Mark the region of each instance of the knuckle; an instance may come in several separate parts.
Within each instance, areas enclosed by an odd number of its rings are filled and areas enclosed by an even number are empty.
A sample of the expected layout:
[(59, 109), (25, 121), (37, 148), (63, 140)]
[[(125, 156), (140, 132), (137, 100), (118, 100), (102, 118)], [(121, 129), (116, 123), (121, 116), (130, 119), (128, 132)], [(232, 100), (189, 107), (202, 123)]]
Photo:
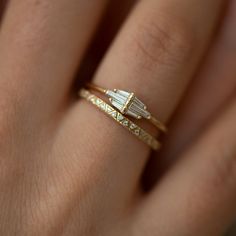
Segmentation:
[(133, 48), (135, 54), (135, 58), (140, 59), (144, 64), (149, 65), (155, 64), (157, 63), (170, 66), (182, 63), (189, 59), (189, 57), (195, 47), (195, 39), (193, 30), (185, 22), (178, 20), (172, 18), (163, 16), (158, 18), (150, 15), (147, 19), (140, 20), (133, 35), (133, 45), (130, 47)]

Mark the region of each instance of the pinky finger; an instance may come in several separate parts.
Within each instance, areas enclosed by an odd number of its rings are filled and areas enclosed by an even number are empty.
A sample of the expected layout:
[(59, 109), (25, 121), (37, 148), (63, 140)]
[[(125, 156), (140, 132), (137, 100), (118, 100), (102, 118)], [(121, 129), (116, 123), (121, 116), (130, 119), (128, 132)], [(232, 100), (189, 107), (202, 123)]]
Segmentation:
[[(138, 225), (147, 225), (142, 230), (153, 228), (153, 232), (159, 232), (155, 235), (207, 236), (211, 235), (218, 236), (223, 235), (232, 222), (235, 220), (236, 214), (236, 113), (236, 99), (228, 110), (213, 125), (193, 147), (186, 153), (184, 158), (180, 160), (164, 178), (159, 185), (147, 197), (144, 208), (141, 211), (141, 215), (138, 219)], [(145, 221), (152, 216), (153, 221)], [(171, 229), (168, 225), (172, 225)]]

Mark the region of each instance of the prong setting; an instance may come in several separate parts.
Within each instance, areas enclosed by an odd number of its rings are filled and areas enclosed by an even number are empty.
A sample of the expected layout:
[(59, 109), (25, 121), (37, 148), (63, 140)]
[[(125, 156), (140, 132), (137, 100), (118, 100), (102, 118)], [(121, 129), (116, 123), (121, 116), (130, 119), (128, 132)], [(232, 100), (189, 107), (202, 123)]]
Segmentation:
[(151, 115), (147, 110), (147, 106), (140, 101), (134, 94), (123, 90), (114, 89), (113, 91), (111, 90), (107, 90), (106, 93), (109, 98), (110, 101), (113, 106), (118, 109), (121, 113), (125, 115), (125, 114), (135, 118), (138, 119), (144, 118), (149, 119)]

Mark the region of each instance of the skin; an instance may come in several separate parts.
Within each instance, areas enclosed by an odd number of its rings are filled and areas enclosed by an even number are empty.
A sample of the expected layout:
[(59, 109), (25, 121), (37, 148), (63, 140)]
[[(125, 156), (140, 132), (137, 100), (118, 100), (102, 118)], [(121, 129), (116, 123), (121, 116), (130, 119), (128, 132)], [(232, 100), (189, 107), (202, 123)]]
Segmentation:
[[(236, 1), (210, 0), (174, 0), (120, 1), (120, 12), (132, 9), (127, 17), (116, 11), (115, 2), (109, 4), (106, 0), (91, 1), (71, 0), (23, 0), (11, 0), (5, 10), (0, 32), (0, 187), (0, 235), (51, 235), (71, 235), (108, 236), (125, 235), (200, 236), (223, 235), (236, 218), (236, 148), (236, 132), (235, 119), (236, 115), (235, 80), (236, 37), (235, 33), (236, 11)], [(160, 140), (165, 144), (160, 152), (152, 153), (148, 146), (139, 141), (86, 101), (77, 98), (75, 88), (83, 85), (84, 77), (88, 78), (90, 68), (96, 68), (90, 55), (88, 66), (83, 60), (90, 47), (107, 35), (108, 28), (114, 41), (101, 60), (91, 81), (108, 88), (118, 88), (134, 91), (160, 120), (169, 124), (169, 134)], [(157, 131), (141, 120), (140, 125), (157, 136)], [(110, 12), (103, 20), (103, 25), (99, 24), (105, 11)], [(122, 20), (124, 22), (118, 34), (114, 35)], [(93, 37), (100, 26), (99, 36)], [(150, 184), (149, 191), (144, 191)]]

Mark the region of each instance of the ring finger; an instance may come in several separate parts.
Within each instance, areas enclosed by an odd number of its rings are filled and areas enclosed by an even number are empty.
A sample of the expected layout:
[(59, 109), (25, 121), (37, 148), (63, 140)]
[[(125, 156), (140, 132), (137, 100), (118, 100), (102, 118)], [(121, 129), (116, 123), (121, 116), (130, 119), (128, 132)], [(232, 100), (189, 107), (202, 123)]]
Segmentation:
[[(168, 120), (176, 107), (203, 54), (205, 51), (218, 17), (220, 8), (222, 1), (218, 0), (205, 1), (201, 0), (168, 1), (140, 1), (130, 16), (104, 60), (94, 79), (95, 83), (110, 89), (117, 88), (135, 92), (148, 106), (150, 110), (164, 122)], [(113, 182), (118, 182), (122, 183), (128, 179), (130, 183), (134, 184), (138, 179), (148, 156), (150, 150), (147, 146), (139, 145), (139, 141), (130, 135), (110, 119), (105, 118), (103, 114), (97, 111), (90, 105), (82, 101), (79, 104), (79, 108), (72, 115), (76, 123), (78, 122), (84, 126), (86, 131), (86, 137), (80, 142), (81, 150), (93, 147), (91, 154), (92, 158), (109, 167)], [(205, 21), (206, 14), (208, 18), (207, 24)]]

